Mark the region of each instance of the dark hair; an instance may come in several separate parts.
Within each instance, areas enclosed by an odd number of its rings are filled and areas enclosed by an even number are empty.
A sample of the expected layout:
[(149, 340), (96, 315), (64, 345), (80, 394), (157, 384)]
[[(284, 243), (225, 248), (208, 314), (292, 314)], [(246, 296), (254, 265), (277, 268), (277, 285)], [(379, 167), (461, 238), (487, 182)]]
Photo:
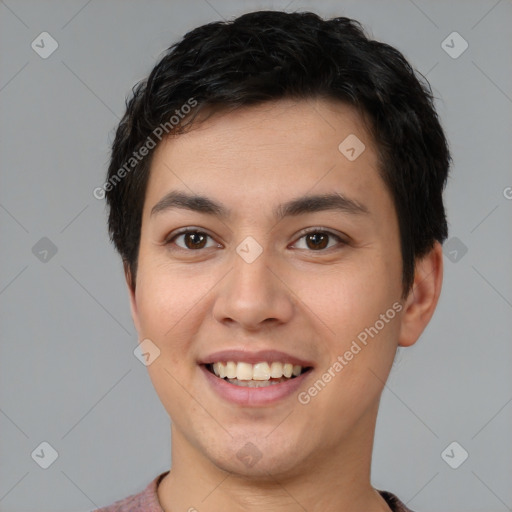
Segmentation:
[[(447, 238), (448, 231), (442, 195), (451, 159), (447, 142), (435, 110), (431, 88), (424, 76), (419, 78), (401, 53), (390, 45), (366, 37), (360, 22), (344, 17), (324, 20), (314, 13), (300, 12), (259, 11), (245, 14), (229, 22), (214, 22), (199, 27), (186, 34), (183, 39), (169, 48), (147, 78), (136, 84), (116, 133), (104, 190), (109, 209), (109, 234), (131, 275), (131, 285), (135, 286), (143, 207), (153, 151), (163, 126), (167, 135), (183, 133), (201, 111), (210, 113), (286, 98), (305, 99), (314, 97), (342, 101), (355, 107), (364, 119), (375, 142), (380, 164), (380, 173), (392, 196), (398, 217), (403, 265), (402, 287), (405, 298), (413, 283), (416, 258), (426, 255), (437, 240), (442, 243)], [(193, 109), (184, 105), (198, 105)]]

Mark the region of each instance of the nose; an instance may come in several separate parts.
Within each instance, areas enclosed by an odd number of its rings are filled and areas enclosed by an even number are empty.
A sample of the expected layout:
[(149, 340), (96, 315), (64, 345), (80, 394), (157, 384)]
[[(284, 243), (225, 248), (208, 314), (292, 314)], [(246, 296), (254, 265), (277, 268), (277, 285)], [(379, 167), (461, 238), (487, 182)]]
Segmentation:
[(213, 315), (216, 320), (224, 324), (238, 325), (242, 330), (255, 331), (267, 328), (273, 324), (278, 325), (289, 322), (293, 315), (294, 311), (293, 293), (287, 285), (279, 271), (279, 265), (272, 258), (270, 251), (265, 250), (253, 261), (247, 260), (237, 254), (235, 255), (233, 268), (219, 286), (213, 310)]

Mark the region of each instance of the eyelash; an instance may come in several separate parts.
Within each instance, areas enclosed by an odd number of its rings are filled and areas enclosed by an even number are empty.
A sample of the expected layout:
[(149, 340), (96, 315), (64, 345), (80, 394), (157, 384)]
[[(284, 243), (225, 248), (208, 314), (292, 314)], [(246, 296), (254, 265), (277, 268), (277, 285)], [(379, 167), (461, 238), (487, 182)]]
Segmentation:
[[(336, 234), (329, 230), (322, 228), (312, 228), (307, 231), (301, 232), (301, 236), (296, 240), (298, 241), (310, 234), (325, 234), (336, 239), (341, 247), (348, 244), (348, 242)], [(195, 228), (185, 228), (175, 233), (169, 238), (165, 240), (164, 245), (167, 246), (171, 245), (178, 237), (190, 233), (201, 234), (213, 239), (208, 233)], [(191, 249), (175, 246), (174, 250), (178, 250), (186, 252), (199, 252), (203, 250), (213, 248), (209, 247), (198, 249)], [(334, 248), (335, 246), (317, 250), (305, 249), (309, 252), (325, 252)]]

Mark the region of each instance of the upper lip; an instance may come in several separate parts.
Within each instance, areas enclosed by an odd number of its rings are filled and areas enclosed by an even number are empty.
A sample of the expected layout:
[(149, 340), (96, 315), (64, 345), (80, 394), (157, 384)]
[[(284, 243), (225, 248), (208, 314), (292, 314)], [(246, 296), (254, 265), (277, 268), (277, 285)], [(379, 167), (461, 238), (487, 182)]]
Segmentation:
[(254, 364), (261, 362), (266, 362), (270, 363), (274, 362), (289, 363), (295, 365), (299, 365), (303, 367), (310, 367), (314, 366), (311, 362), (284, 352), (270, 349), (251, 352), (251, 351), (236, 349), (226, 349), (228, 350), (217, 351), (206, 356), (199, 361), (199, 364), (210, 364), (218, 362), (226, 362), (230, 361), (239, 362), (244, 362)]

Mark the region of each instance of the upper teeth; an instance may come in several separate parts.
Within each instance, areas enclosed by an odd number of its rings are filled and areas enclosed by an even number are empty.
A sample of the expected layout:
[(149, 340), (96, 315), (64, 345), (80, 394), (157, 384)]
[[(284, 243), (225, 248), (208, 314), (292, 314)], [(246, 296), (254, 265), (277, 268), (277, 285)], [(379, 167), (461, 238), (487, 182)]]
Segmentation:
[(226, 363), (218, 362), (212, 364), (214, 374), (221, 378), (225, 378), (243, 380), (260, 380), (258, 381), (270, 380), (270, 378), (282, 378), (283, 376), (289, 378), (293, 376), (299, 376), (302, 371), (302, 366), (289, 363), (271, 362), (273, 363), (261, 362), (254, 364), (243, 362), (236, 362), (230, 361)]

